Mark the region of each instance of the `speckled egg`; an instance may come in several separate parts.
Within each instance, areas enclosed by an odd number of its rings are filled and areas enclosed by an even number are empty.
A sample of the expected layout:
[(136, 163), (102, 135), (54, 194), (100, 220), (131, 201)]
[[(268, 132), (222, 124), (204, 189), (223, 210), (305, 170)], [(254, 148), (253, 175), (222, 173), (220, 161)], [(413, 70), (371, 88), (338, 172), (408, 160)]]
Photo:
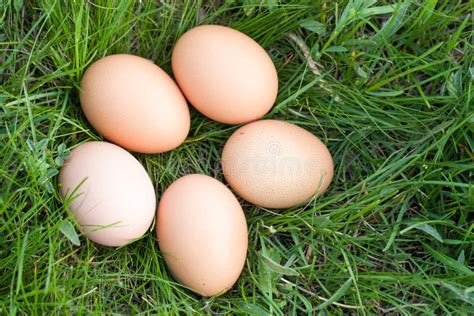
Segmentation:
[(330, 184), (333, 176), (333, 159), (326, 145), (314, 135), (302, 128), (286, 122), (274, 120), (260, 120), (246, 125), (236, 130), (226, 143), (223, 150), (221, 162), (225, 178), (234, 191), (247, 201), (262, 207), (271, 208), (290, 208), (301, 204), (307, 201), (312, 197), (324, 193)]

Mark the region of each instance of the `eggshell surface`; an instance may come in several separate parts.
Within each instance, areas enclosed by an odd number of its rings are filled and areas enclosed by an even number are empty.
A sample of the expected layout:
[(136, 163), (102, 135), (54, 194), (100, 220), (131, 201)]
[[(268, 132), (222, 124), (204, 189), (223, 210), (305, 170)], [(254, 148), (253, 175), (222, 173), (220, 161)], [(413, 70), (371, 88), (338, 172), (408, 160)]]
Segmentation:
[(113, 144), (106, 142), (93, 141), (85, 143), (73, 149), (70, 158), (66, 160), (59, 173), (60, 191), (65, 202), (72, 201), (69, 205), (70, 210), (80, 225), (82, 230), (89, 239), (102, 245), (115, 247), (124, 245), (143, 235), (151, 225), (156, 207), (156, 199), (154, 189), (151, 181), (143, 166), (127, 151)]
[(174, 276), (185, 285), (200, 295), (209, 296), (220, 294), (231, 288), (238, 278), (243, 268), (246, 258), (248, 241), (246, 220), (242, 208), (234, 195), (226, 186), (217, 180), (206, 175), (192, 174), (183, 177), (174, 182), (163, 194), (158, 209), (156, 230), (160, 249), (167, 265)]
[(275, 120), (260, 120), (246, 125), (236, 130), (227, 141), (224, 147), (221, 159), (221, 163), (225, 178), (234, 191), (247, 201), (262, 207), (273, 208), (287, 208), (300, 205), (315, 195), (319, 195), (325, 192), (332, 180), (334, 167), (332, 157), (325, 144), (312, 134), (304, 129), (292, 124)]
[(271, 59), (265, 50), (250, 37), (236, 30), (218, 25), (202, 25), (187, 31), (178, 41), (172, 53), (172, 69), (177, 82), (189, 102), (200, 112), (211, 119), (228, 124), (237, 124), (249, 122), (260, 118), (269, 111), (276, 99), (278, 88), (278, 79), (275, 67)]
[(80, 97), (82, 108), (87, 119), (96, 130), (108, 140), (122, 147), (132, 151), (143, 153), (161, 153), (175, 148), (183, 142), (189, 132), (190, 124), (190, 116), (186, 101), (175, 82), (160, 68), (151, 61), (137, 56), (122, 54), (107, 56), (93, 63), (86, 71), (82, 79)]

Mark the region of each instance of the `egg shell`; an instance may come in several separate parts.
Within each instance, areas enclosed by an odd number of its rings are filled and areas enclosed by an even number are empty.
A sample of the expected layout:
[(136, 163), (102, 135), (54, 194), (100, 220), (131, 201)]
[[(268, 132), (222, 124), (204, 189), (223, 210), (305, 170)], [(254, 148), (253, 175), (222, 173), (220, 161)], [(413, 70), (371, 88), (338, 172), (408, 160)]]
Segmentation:
[(65, 202), (69, 203), (69, 208), (76, 220), (81, 225), (81, 229), (89, 239), (102, 245), (115, 247), (124, 245), (143, 235), (151, 225), (156, 208), (156, 197), (152, 183), (147, 173), (141, 164), (127, 151), (113, 144), (106, 142), (93, 141), (82, 144), (72, 150), (72, 154), (65, 162), (59, 173), (60, 192)]
[(314, 135), (302, 128), (292, 124), (275, 120), (260, 120), (246, 125), (236, 130), (227, 141), (224, 147), (221, 159), (221, 163), (226, 181), (242, 198), (256, 205), (269, 208), (287, 208), (296, 206), (305, 202), (315, 195), (319, 195), (325, 192), (332, 180), (334, 168), (331, 154), (325, 145)]
[(143, 153), (159, 153), (168, 151), (177, 147), (185, 140), (190, 128), (190, 118), (189, 109), (185, 99), (178, 87), (168, 74), (151, 61), (137, 56), (124, 54), (106, 56), (92, 64), (86, 71), (82, 79), (80, 97), (82, 108), (87, 119), (96, 130), (108, 140), (122, 147), (132, 151)]
[(256, 42), (245, 34), (231, 28), (218, 25), (202, 25), (188, 31), (177, 41), (172, 54), (172, 69), (177, 82), (189, 102), (200, 112), (211, 119), (228, 124), (237, 124), (249, 122), (260, 118), (270, 110), (276, 98), (278, 90), (278, 79), (275, 67), (267, 52)]
[(242, 208), (234, 195), (226, 186), (217, 180), (206, 175), (192, 174), (183, 177), (174, 182), (164, 193), (159, 204), (157, 218), (156, 230), (160, 249), (168, 267), (176, 279), (197, 293), (204, 296), (212, 296), (223, 293), (233, 286), (238, 278), (243, 268), (246, 258), (248, 241), (246, 220)]

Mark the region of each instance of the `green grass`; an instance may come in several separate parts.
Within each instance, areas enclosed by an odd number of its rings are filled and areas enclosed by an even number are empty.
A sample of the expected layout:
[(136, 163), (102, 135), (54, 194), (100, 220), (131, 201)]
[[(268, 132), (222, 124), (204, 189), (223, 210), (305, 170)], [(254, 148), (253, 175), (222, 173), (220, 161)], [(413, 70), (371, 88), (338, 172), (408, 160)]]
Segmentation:
[[(474, 310), (474, 174), (473, 31), (472, 2), (456, 0), (399, 1), (295, 1), (294, 5), (276, 1), (183, 1), (157, 4), (153, 1), (81, 2), (2, 0), (0, 6), (0, 314), (167, 313), (248, 313), (253, 315), (314, 314), (472, 314)], [(178, 284), (166, 269), (152, 229), (143, 239), (119, 249), (103, 248), (80, 237), (81, 246), (74, 246), (63, 226), (72, 221), (58, 195), (56, 174), (65, 152), (85, 141), (101, 138), (84, 119), (78, 99), (78, 86), (83, 72), (94, 60), (112, 53), (131, 53), (151, 59), (170, 73), (170, 52), (178, 37), (192, 26), (207, 23), (230, 25), (254, 37), (270, 54), (278, 69), (280, 86), (277, 102), (267, 117), (289, 121), (307, 129), (327, 143), (336, 165), (334, 180), (328, 192), (305, 207), (275, 212), (243, 203), (249, 226), (249, 252), (244, 272), (232, 290), (219, 297), (204, 300)], [(167, 186), (181, 176), (195, 171), (223, 179), (218, 162), (224, 142), (237, 127), (215, 123), (192, 110), (192, 127), (187, 141), (175, 151), (160, 155), (137, 155), (154, 182), (158, 198)]]

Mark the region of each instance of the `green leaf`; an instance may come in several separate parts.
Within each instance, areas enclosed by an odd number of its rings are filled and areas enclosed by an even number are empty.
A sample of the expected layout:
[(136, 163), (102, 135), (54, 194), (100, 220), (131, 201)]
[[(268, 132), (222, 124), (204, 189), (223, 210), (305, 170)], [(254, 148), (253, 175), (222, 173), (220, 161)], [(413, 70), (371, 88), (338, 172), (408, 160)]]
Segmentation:
[(48, 193), (51, 193), (49, 194), (53, 193), (54, 189), (52, 182), (49, 180), (48, 179), (45, 183), (46, 188)]
[(80, 246), (80, 241), (75, 229), (72, 223), (68, 220), (66, 220), (59, 228), (59, 229), (64, 236), (70, 240), (73, 245)]
[(315, 44), (312, 46), (311, 51), (311, 55), (315, 60), (319, 60), (321, 56), (321, 54), (319, 50), (319, 45), (316, 41)]
[(35, 151), (35, 147), (36, 147), (34, 143), (31, 139), (27, 139), (26, 143), (29, 149), (34, 152)]
[(357, 70), (357, 74), (361, 77), (367, 79), (368, 77), (368, 75), (366, 71), (360, 67), (358, 67)]
[(66, 145), (63, 143), (61, 143), (58, 147), (58, 155), (60, 156), (64, 153), (66, 149)]
[(417, 229), (422, 231), (430, 235), (440, 242), (444, 242), (442, 237), (436, 229), (432, 226), (426, 223), (420, 222), (415, 222), (414, 224), (402, 230), (400, 233), (402, 235), (409, 231), (413, 229)]
[(428, 224), (422, 224), (418, 226), (415, 228), (423, 231), (430, 235), (440, 242), (443, 242), (443, 238), (442, 237), (439, 233), (436, 228)]
[(472, 23), (472, 18), (470, 15), (466, 15), (463, 22), (460, 27), (458, 27), (455, 33), (451, 36), (449, 41), (446, 46), (446, 51), (449, 52), (453, 49), (459, 45), (458, 43), (461, 36), (464, 30), (464, 29), (468, 24), (471, 25), (469, 21)]
[(445, 239), (443, 239), (443, 243), (446, 244), (454, 245), (467, 244), (471, 244), (471, 241), (467, 240), (463, 241), (464, 240)]
[(46, 177), (48, 178), (52, 178), (58, 174), (59, 173), (57, 169), (49, 169), (46, 173)]
[(326, 52), (331, 52), (340, 53), (347, 52), (347, 48), (340, 46), (332, 46), (328, 47), (325, 51)]
[(369, 8), (365, 8), (359, 11), (358, 14), (359, 15), (365, 18), (370, 16), (377, 15), (381, 15), (386, 14), (393, 13), (395, 9), (395, 6), (393, 5), (385, 5), (387, 6), (382, 6)]
[(243, 3), (243, 9), (246, 16), (251, 16), (254, 12), (258, 3), (254, 0), (244, 0)]
[(391, 91), (387, 91), (371, 92), (366, 92), (368, 95), (384, 97), (392, 97), (397, 96), (403, 94), (403, 91), (401, 90), (395, 91), (397, 90), (389, 90)]
[(398, 4), (397, 10), (391, 16), (383, 25), (383, 26), (376, 34), (372, 39), (380, 45), (384, 42), (389, 42), (394, 34), (401, 28), (402, 28), (405, 23), (410, 20), (406, 16), (410, 11), (413, 0), (405, 0)]
[(278, 7), (278, 1), (276, 0), (266, 0), (263, 5), (269, 9), (271, 11)]
[(55, 157), (55, 162), (58, 167), (63, 165), (64, 161), (68, 159), (71, 155), (71, 152), (69, 151), (64, 143), (61, 143), (58, 147), (57, 149), (58, 153), (56, 159)]
[(426, 0), (422, 7), (422, 11), (420, 14), (421, 19), (420, 20), (418, 24), (418, 27), (420, 27), (426, 23), (430, 18), (435, 11), (434, 10), (438, 1), (439, 0)]
[(251, 303), (246, 303), (242, 305), (242, 308), (249, 312), (250, 315), (259, 315), (264, 316), (271, 315), (266, 311), (264, 310), (260, 307)]
[(462, 250), (459, 255), (457, 260), (459, 263), (464, 265), (465, 263), (465, 254), (464, 250)]
[(45, 149), (46, 149), (48, 143), (48, 139), (45, 138), (45, 139), (40, 140), (36, 145), (36, 151), (40, 152), (44, 150)]
[(299, 276), (299, 273), (295, 270), (291, 268), (287, 267), (285, 267), (274, 261), (265, 255), (261, 254), (262, 259), (266, 266), (270, 268), (273, 271), (281, 274), (293, 276)]
[(347, 279), (344, 284), (326, 301), (321, 304), (315, 309), (320, 310), (321, 310), (333, 303), (335, 302), (341, 297), (345, 294), (352, 284), (352, 278)]
[(63, 160), (67, 160), (71, 155), (71, 151), (67, 151), (63, 153), (62, 156), (61, 156)]
[(329, 216), (325, 215), (323, 216), (316, 216), (312, 217), (311, 222), (313, 226), (316, 225), (319, 227), (323, 227), (329, 225), (333, 223), (330, 218)]
[(454, 297), (463, 301), (472, 304), (470, 305), (474, 305), (474, 292), (470, 291), (468, 287), (464, 290), (463, 290), (456, 286), (452, 284), (445, 282), (441, 281), (440, 284), (446, 288), (450, 290)]
[(399, 231), (400, 222), (402, 221), (403, 217), (407, 210), (413, 195), (411, 194), (412, 195), (405, 196), (404, 199), (403, 203), (402, 203), (397, 217), (396, 222), (385, 247), (382, 252), (385, 252), (390, 248), (394, 241), (396, 236)]
[(64, 164), (64, 159), (63, 161), (62, 157), (56, 157), (55, 160), (55, 162), (58, 167), (62, 166), (63, 162)]
[(18, 13), (20, 12), (22, 8), (24, 3), (23, 0), (15, 0), (14, 3), (14, 7), (16, 12)]
[(310, 31), (318, 34), (323, 36), (324, 35), (326, 34), (326, 26), (322, 23), (309, 19), (304, 20), (300, 21), (300, 26)]
[(468, 267), (451, 258), (435, 250), (429, 246), (427, 244), (423, 243), (424, 247), (432, 254), (432, 256), (440, 262), (461, 273), (465, 274), (469, 276), (474, 276), (474, 272), (469, 269)]

